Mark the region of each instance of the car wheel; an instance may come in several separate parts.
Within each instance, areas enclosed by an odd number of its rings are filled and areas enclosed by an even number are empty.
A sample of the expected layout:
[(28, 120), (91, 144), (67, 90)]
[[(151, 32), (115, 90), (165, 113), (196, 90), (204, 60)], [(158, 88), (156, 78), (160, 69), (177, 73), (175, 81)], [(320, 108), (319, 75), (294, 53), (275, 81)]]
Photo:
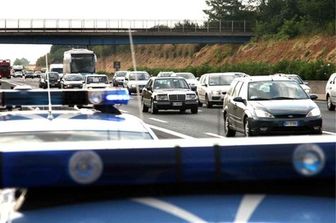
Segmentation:
[(224, 126), (225, 136), (227, 137), (231, 137), (235, 136), (236, 132), (236, 131), (230, 128), (230, 125), (229, 120), (226, 114), (224, 117)]
[(208, 109), (209, 108), (212, 108), (212, 103), (209, 101), (208, 96), (207, 94), (205, 97), (206, 104)]
[(149, 109), (144, 103), (142, 99), (142, 112), (148, 112), (148, 108)]
[(196, 107), (191, 108), (191, 113), (193, 114), (197, 114), (198, 112), (198, 106), (194, 106)]
[(329, 111), (334, 111), (335, 109), (335, 105), (333, 105), (331, 101), (331, 98), (328, 94), (327, 99), (327, 107)]
[(245, 117), (244, 122), (244, 133), (245, 137), (253, 136), (252, 135), (250, 130), (249, 121), (248, 123), (248, 119), (249, 118)]
[(186, 109), (180, 109), (180, 113), (185, 113)]
[(204, 106), (203, 105), (200, 101), (199, 99), (198, 102), (198, 106), (200, 107)]
[(157, 114), (158, 113), (158, 109), (155, 107), (154, 100), (152, 100), (151, 103), (151, 113), (153, 114)]

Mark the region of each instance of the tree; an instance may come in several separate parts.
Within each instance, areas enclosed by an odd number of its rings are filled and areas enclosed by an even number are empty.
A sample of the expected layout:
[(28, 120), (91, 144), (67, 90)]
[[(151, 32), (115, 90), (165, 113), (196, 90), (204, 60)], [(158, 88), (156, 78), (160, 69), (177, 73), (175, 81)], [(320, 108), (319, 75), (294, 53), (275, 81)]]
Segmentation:
[(23, 65), (24, 66), (29, 65), (29, 61), (25, 58), (21, 58), (21, 59), (16, 58), (14, 62), (14, 65)]
[(208, 10), (203, 10), (205, 14), (209, 15), (209, 20), (211, 21), (236, 20), (247, 20), (252, 19), (254, 15), (254, 11), (247, 5), (242, 4), (242, 0), (206, 0), (206, 4), (210, 7)]

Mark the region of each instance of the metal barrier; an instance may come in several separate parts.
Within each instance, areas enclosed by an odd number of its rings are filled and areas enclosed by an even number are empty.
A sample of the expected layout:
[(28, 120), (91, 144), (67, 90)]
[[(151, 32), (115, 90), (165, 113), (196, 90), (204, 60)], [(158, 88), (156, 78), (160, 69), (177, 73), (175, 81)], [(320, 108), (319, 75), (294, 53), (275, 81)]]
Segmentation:
[(152, 32), (203, 32), (207, 33), (222, 32), (251, 32), (254, 26), (254, 22), (245, 20), (235, 21), (217, 21), (195, 20), (115, 20), (80, 19), (0, 19), (0, 32), (80, 32), (123, 32), (128, 31), (128, 29), (139, 31)]

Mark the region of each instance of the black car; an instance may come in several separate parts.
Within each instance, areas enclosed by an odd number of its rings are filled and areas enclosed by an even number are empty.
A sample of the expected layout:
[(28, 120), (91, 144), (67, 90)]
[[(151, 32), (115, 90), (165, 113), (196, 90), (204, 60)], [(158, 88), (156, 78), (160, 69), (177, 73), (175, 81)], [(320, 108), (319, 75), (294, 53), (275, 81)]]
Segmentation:
[(61, 88), (60, 79), (60, 77), (58, 73), (56, 72), (50, 72), (46, 73), (42, 73), (40, 76), (39, 85), (40, 88), (46, 88), (48, 87), (47, 82), (48, 84), (48, 75), (49, 77), (50, 87), (54, 87)]
[(179, 110), (184, 113), (186, 109), (191, 109), (192, 114), (198, 113), (198, 101), (196, 93), (190, 89), (190, 87), (184, 78), (178, 77), (151, 77), (142, 91), (142, 100), (143, 112), (148, 112), (149, 108), (154, 115), (159, 110), (168, 110), (170, 109), (175, 110)]
[(322, 134), (322, 120), (320, 111), (317, 105), (310, 99), (317, 99), (316, 95), (309, 96), (296, 81), (280, 77), (260, 76), (235, 79), (232, 83), (231, 87), (224, 99), (223, 108), (224, 124), (225, 136), (234, 136), (237, 131), (249, 136), (256, 135), (280, 135), (303, 134)]
[(26, 72), (24, 76), (25, 79), (30, 78), (34, 79), (33, 78), (35, 77), (33, 72)]

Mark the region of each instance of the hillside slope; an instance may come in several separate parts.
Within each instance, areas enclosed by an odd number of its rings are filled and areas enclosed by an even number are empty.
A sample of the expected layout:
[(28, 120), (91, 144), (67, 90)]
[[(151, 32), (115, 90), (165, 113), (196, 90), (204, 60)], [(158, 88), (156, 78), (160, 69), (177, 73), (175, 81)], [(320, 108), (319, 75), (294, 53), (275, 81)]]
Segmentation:
[[(312, 37), (302, 37), (290, 40), (281, 40), (277, 41), (273, 40), (253, 42), (253, 41), (244, 45), (235, 45), (229, 44), (217, 45), (174, 45), (170, 44), (164, 45), (139, 45), (135, 46), (135, 55), (137, 66), (152, 68), (174, 68), (181, 69), (190, 66), (198, 66), (206, 64), (214, 66), (219, 66), (228, 63), (262, 62), (271, 63), (276, 63), (280, 61), (286, 60), (290, 61), (294, 60), (298, 60), (310, 62), (320, 60), (329, 63), (336, 63), (336, 36), (314, 36)], [(113, 61), (120, 61), (123, 70), (128, 69), (133, 67), (129, 50), (124, 50), (105, 58), (98, 58), (97, 71), (114, 72)]]

